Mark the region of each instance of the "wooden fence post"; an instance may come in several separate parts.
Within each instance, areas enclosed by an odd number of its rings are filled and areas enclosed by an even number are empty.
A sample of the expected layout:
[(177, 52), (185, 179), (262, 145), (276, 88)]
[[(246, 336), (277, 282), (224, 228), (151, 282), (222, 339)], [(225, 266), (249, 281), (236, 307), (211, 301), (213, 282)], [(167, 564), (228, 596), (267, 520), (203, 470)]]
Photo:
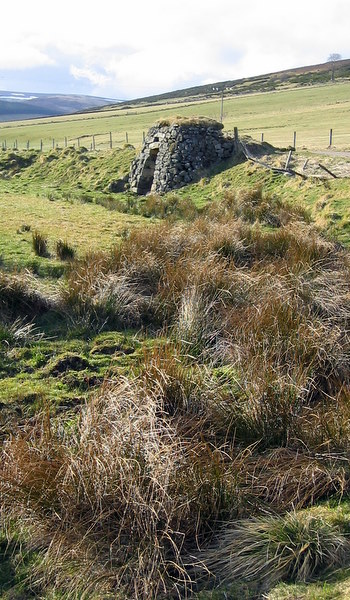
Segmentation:
[(329, 134), (329, 146), (332, 146), (333, 136), (333, 130), (331, 127)]
[(126, 132), (126, 142), (128, 145), (128, 132)]
[(77, 141), (78, 148), (80, 148), (80, 139), (78, 136)]
[(287, 158), (285, 166), (285, 170), (288, 170), (290, 161), (292, 156), (292, 150), (290, 150)]
[(27, 140), (27, 150), (29, 150), (30, 142), (31, 141)]
[(53, 137), (52, 142), (52, 147), (54, 150), (55, 146), (55, 141)]
[(95, 137), (93, 134), (92, 139), (92, 150), (95, 150)]
[(64, 138), (65, 147), (67, 147), (67, 137)]
[(40, 143), (40, 150), (42, 153), (43, 149), (43, 141), (41, 138)]
[(238, 128), (236, 127), (234, 127), (234, 140), (235, 150), (237, 151), (239, 147), (239, 137)]
[(261, 141), (263, 144), (264, 140), (264, 133), (261, 133)]
[(145, 142), (145, 134), (144, 130), (142, 135), (143, 143)]
[(112, 141), (112, 132), (109, 132), (109, 134), (110, 148), (111, 150), (113, 146)]
[(296, 131), (294, 131), (293, 140), (293, 146), (295, 150), (296, 148)]

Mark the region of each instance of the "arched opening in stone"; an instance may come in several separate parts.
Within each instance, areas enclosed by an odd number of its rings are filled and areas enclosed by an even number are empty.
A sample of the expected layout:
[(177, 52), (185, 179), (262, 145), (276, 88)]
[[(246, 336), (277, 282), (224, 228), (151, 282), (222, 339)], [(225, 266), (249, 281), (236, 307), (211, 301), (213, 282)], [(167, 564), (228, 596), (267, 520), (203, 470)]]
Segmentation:
[(140, 176), (138, 186), (137, 193), (140, 195), (144, 195), (151, 191), (152, 183), (153, 185), (154, 174), (157, 156), (159, 151), (159, 147), (150, 149), (149, 155), (144, 164), (142, 172)]

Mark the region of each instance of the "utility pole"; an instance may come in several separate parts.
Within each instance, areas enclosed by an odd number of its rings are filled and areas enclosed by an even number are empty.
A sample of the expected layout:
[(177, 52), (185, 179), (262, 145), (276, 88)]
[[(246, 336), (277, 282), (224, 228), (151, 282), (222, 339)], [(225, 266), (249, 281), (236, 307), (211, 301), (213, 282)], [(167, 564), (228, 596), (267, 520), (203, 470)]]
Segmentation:
[[(222, 124), (223, 120), (223, 113), (224, 95), (224, 89), (221, 90), (220, 104), (220, 121)], [(212, 88), (215, 95), (215, 92), (219, 92), (220, 90), (218, 87), (214, 87)]]

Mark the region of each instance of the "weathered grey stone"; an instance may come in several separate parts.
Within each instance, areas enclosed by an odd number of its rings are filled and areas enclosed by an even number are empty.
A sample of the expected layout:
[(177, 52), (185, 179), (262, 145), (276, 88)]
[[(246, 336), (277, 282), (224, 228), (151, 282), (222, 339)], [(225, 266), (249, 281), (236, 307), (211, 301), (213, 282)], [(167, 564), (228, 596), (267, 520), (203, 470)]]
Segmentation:
[(221, 124), (210, 120), (203, 121), (199, 119), (198, 122), (178, 122), (153, 126), (149, 131), (140, 154), (134, 161), (131, 167), (129, 179), (131, 190), (139, 194), (145, 194), (149, 192), (163, 193), (195, 180), (201, 170), (231, 156), (235, 151), (234, 139), (223, 134)]

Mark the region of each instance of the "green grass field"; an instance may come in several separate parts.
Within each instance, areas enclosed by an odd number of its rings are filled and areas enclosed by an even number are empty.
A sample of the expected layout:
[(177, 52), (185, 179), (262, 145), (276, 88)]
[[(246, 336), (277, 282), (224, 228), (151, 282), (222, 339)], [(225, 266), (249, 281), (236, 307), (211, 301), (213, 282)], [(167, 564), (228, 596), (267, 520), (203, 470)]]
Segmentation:
[[(102, 243), (104, 248), (110, 248), (117, 243), (124, 230), (144, 221), (141, 217), (121, 213), (114, 211), (107, 211), (101, 206), (91, 203), (84, 204), (83, 210), (81, 203), (52, 197), (50, 201), (47, 197), (40, 197), (29, 194), (20, 196), (11, 193), (0, 196), (1, 230), (0, 253), (10, 263), (18, 268), (28, 266), (36, 261), (31, 244), (32, 232), (36, 229), (48, 235), (50, 251), (54, 252), (53, 248), (54, 242), (63, 237), (78, 250), (79, 254), (100, 249)], [(52, 264), (52, 260), (43, 257), (42, 261), (47, 264)]]
[[(339, 149), (350, 148), (350, 118), (349, 114), (350, 82), (342, 82), (273, 92), (261, 93), (233, 97), (225, 96), (223, 122), (227, 131), (237, 126), (242, 133), (246, 133), (260, 140), (262, 132), (266, 141), (278, 146), (287, 146), (293, 144), (293, 132), (297, 131), (297, 147), (304, 146), (311, 149), (327, 148), (329, 141), (329, 129), (333, 128), (333, 144)], [(53, 143), (63, 148), (66, 136), (68, 144), (78, 144), (78, 136), (81, 144), (91, 149), (92, 135), (95, 135), (95, 149), (104, 149), (109, 147), (109, 132), (112, 132), (113, 145), (123, 145), (126, 141), (126, 132), (128, 141), (138, 148), (142, 143), (142, 136), (155, 121), (170, 115), (177, 114), (186, 116), (199, 115), (220, 119), (221, 101), (219, 96), (207, 101), (151, 105), (109, 109), (105, 111), (38, 120), (7, 123), (0, 126), (0, 145), (6, 140), (7, 147), (12, 147), (17, 140), (18, 148), (25, 148), (28, 140), (31, 147), (39, 148), (41, 138), (45, 149), (52, 148)]]

